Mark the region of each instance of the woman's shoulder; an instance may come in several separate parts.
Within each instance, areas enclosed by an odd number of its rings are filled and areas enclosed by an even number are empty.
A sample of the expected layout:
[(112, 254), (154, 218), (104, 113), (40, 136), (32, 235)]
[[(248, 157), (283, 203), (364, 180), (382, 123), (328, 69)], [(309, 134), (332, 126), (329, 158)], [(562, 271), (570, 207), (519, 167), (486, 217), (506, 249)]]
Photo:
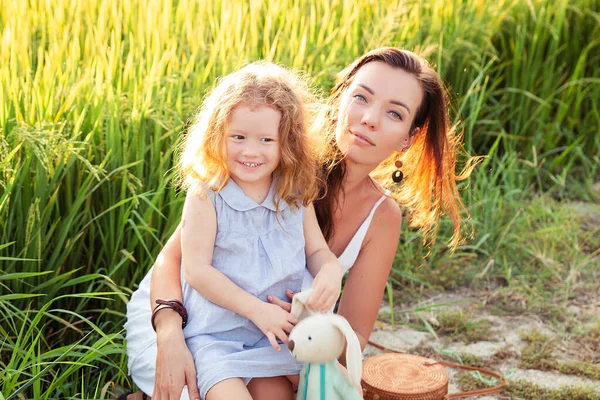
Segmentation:
[(402, 219), (402, 211), (399, 205), (393, 198), (387, 196), (382, 202), (375, 212), (373, 218), (374, 219), (373, 223), (378, 223), (378, 221), (389, 224), (394, 225), (400, 226)]
[(384, 225), (388, 229), (390, 228), (395, 230), (400, 228), (402, 221), (402, 211), (399, 205), (394, 198), (389, 195), (389, 192), (373, 180), (374, 185), (372, 186), (373, 196), (379, 198), (381, 202), (374, 212), (370, 231), (373, 232), (379, 232)]
[(371, 187), (372, 195), (380, 199), (384, 197), (380, 204), (377, 208), (373, 216), (375, 220), (380, 219), (387, 220), (392, 223), (394, 222), (401, 223), (402, 215), (402, 211), (399, 205), (394, 198), (390, 196), (390, 192), (374, 180), (370, 180), (373, 184)]

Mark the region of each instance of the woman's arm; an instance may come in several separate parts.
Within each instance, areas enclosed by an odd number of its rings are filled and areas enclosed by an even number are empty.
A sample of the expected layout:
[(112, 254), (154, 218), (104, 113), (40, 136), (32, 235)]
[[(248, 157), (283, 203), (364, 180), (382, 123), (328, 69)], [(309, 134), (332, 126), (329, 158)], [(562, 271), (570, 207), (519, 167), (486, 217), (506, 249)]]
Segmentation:
[[(150, 295), (151, 309), (156, 308), (156, 299), (173, 299), (182, 300), (182, 291), (180, 278), (182, 253), (181, 252), (181, 225), (180, 223), (161, 251), (153, 267), (150, 288)], [(176, 312), (171, 309), (166, 309), (156, 314), (155, 323), (157, 332), (163, 328), (169, 328), (174, 329), (181, 328), (181, 318)]]
[[(361, 345), (361, 350), (365, 348), (378, 313), (389, 273), (393, 263), (397, 248), (401, 230), (402, 214), (397, 204), (391, 199), (387, 199), (376, 211), (363, 246), (355, 263), (350, 270), (347, 277), (339, 306), (338, 313), (346, 318), (357, 334)], [(345, 360), (343, 355), (340, 360), (345, 366)]]
[[(166, 399), (179, 399), (184, 386), (187, 385), (190, 398), (194, 400), (200, 400), (199, 391), (197, 387), (196, 372), (193, 358), (186, 345), (182, 329), (182, 319), (175, 311), (167, 308), (156, 314), (155, 321), (157, 340), (156, 374), (152, 398), (157, 400)], [(151, 309), (155, 308), (155, 299), (177, 299), (182, 300), (182, 293), (180, 277), (181, 271), (181, 225), (179, 225), (158, 256), (153, 268), (150, 290)]]

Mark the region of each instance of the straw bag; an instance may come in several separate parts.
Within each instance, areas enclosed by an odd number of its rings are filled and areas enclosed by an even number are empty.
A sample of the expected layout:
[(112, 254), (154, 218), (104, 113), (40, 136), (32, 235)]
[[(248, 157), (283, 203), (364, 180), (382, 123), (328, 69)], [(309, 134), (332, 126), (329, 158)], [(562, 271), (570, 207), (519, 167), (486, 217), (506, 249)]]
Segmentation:
[[(362, 385), (364, 400), (443, 400), (492, 393), (500, 391), (506, 382), (505, 377), (486, 369), (466, 366), (398, 352), (369, 341), (369, 344), (387, 352), (367, 359), (363, 363)], [(448, 394), (448, 374), (445, 367), (467, 370), (474, 370), (499, 379), (502, 383), (494, 387), (466, 392)]]

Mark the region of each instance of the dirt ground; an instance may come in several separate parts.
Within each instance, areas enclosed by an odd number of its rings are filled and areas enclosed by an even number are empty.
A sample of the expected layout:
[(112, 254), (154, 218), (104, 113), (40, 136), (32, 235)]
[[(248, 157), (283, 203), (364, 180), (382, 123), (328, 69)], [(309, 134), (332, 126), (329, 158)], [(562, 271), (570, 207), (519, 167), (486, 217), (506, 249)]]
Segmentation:
[[(465, 289), (452, 293), (436, 294), (416, 304), (402, 305), (404, 310), (417, 306), (426, 307), (430, 304), (450, 304), (443, 307), (417, 313), (403, 314), (399, 311), (395, 313), (395, 323), (391, 324), (389, 307), (383, 306), (370, 340), (389, 348), (408, 353), (470, 365), (485, 367), (501, 374), (507, 379), (511, 388), (497, 394), (475, 397), (481, 399), (555, 398), (560, 399), (600, 399), (600, 291), (595, 287), (585, 293), (581, 293), (568, 301), (568, 306), (532, 311), (519, 310), (519, 298), (511, 298), (510, 293), (499, 295), (497, 291), (472, 291)], [(448, 369), (450, 379), (449, 392), (454, 393), (470, 389), (453, 369)], [(365, 349), (364, 358), (381, 353), (376, 347), (369, 346)], [(428, 324), (434, 329), (429, 332), (409, 327)], [(584, 395), (574, 394), (573, 390), (581, 390)], [(522, 389), (528, 382), (534, 386)], [(472, 376), (465, 381), (478, 381)]]

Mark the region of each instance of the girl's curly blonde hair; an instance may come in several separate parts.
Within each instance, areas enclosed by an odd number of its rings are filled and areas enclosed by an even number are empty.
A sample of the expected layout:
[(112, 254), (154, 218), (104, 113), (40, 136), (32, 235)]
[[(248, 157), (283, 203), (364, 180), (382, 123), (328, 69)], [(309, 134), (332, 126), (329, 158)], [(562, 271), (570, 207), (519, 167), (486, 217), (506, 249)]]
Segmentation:
[(313, 93), (304, 77), (272, 63), (263, 61), (252, 63), (235, 72), (220, 79), (217, 85), (204, 100), (199, 113), (183, 141), (178, 164), (181, 185), (185, 190), (197, 185), (217, 191), (225, 186), (230, 176), (227, 166), (227, 155), (226, 138), (228, 121), (234, 109), (241, 104), (272, 107), (282, 113), (279, 126), (280, 162), (273, 174), (276, 195), (275, 203), (278, 210), (281, 199), (293, 206), (309, 206), (318, 194), (317, 162), (313, 153), (314, 146), (306, 133), (314, 115), (313, 109), (317, 104)]

